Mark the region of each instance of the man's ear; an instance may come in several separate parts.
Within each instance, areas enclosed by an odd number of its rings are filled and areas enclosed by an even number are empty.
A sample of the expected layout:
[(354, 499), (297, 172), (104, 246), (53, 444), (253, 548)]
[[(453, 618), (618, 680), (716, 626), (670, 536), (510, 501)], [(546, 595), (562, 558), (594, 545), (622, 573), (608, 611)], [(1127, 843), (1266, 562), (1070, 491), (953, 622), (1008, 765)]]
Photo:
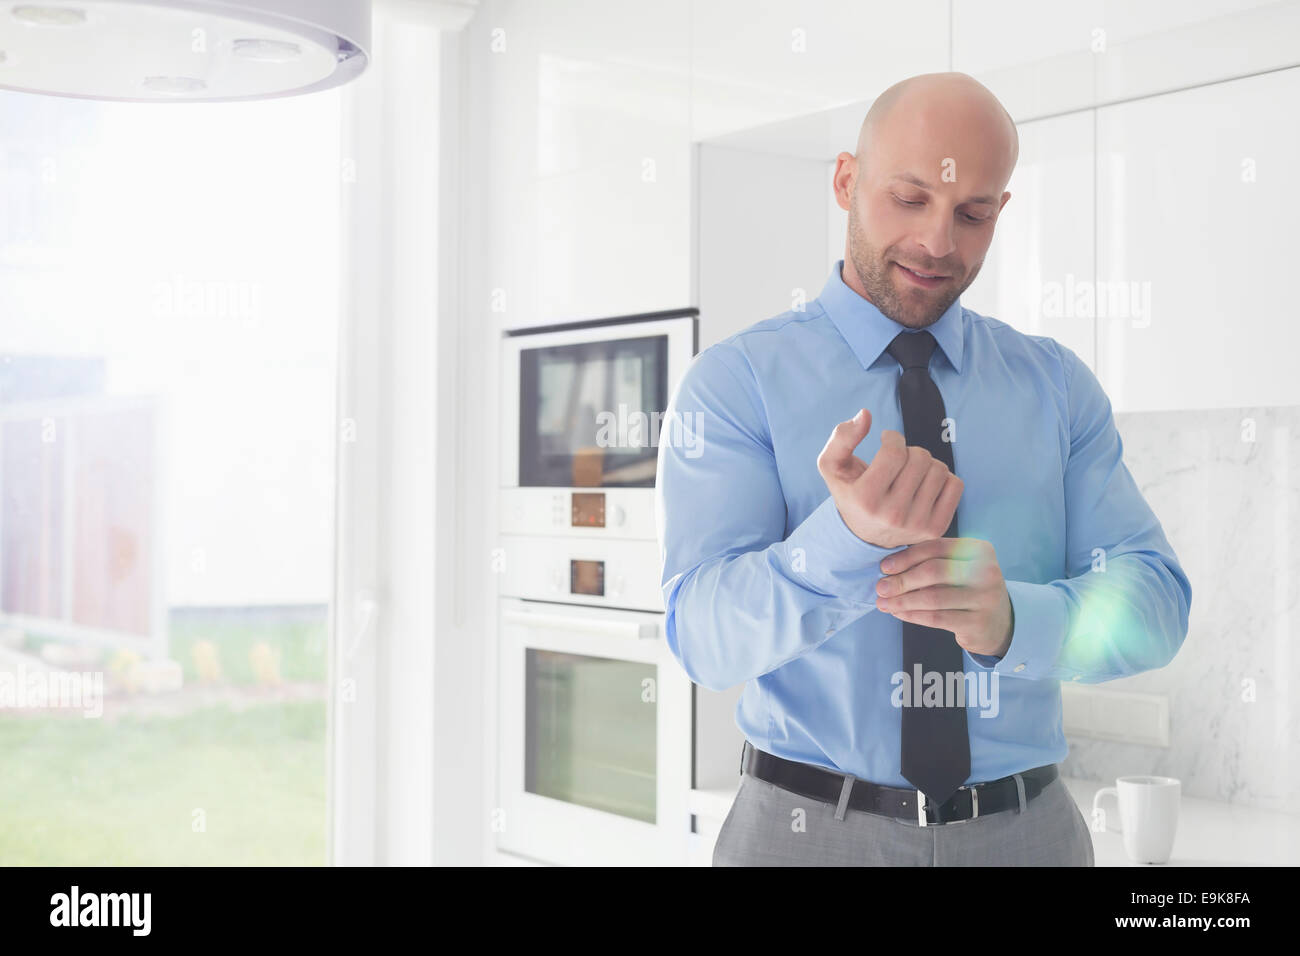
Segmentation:
[(837, 155), (837, 164), (833, 180), (833, 187), (837, 204), (843, 209), (847, 211), (851, 208), (857, 173), (857, 162), (853, 154), (842, 152)]
[(1003, 194), (999, 208), (999, 214), (1010, 199), (1012, 194), (1008, 191), (1003, 193)]

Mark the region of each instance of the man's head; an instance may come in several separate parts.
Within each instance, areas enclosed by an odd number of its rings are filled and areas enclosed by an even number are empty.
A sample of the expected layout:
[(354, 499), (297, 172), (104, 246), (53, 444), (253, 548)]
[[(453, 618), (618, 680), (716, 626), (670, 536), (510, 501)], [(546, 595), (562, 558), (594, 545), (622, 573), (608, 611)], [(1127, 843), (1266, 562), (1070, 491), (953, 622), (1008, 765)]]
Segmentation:
[(838, 203), (849, 212), (843, 279), (887, 316), (913, 329), (932, 324), (976, 278), (991, 240), (998, 215), (1010, 196), (1005, 190), (1018, 156), (1018, 137), (1012, 118), (988, 89), (964, 73), (933, 73), (912, 77), (890, 87), (875, 100), (862, 123), (855, 155), (840, 152), (833, 181)]

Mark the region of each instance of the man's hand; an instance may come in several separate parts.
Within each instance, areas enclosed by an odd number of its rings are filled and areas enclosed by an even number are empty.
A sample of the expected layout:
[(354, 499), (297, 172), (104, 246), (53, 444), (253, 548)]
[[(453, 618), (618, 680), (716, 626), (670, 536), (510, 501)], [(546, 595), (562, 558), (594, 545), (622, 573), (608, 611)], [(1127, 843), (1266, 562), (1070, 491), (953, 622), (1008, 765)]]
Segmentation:
[(883, 574), (877, 586), (877, 608), (905, 621), (951, 631), (959, 645), (970, 653), (1002, 657), (1009, 647), (1014, 626), (1014, 615), (1008, 591), (992, 544), (982, 539), (941, 537), (918, 544), (886, 557), (881, 563)]
[(962, 481), (924, 448), (906, 445), (903, 435), (893, 430), (882, 431), (880, 447), (869, 466), (852, 453), (871, 428), (871, 414), (862, 408), (855, 417), (836, 426), (816, 462), (845, 524), (864, 542), (887, 549), (943, 537), (950, 525), (964, 487)]

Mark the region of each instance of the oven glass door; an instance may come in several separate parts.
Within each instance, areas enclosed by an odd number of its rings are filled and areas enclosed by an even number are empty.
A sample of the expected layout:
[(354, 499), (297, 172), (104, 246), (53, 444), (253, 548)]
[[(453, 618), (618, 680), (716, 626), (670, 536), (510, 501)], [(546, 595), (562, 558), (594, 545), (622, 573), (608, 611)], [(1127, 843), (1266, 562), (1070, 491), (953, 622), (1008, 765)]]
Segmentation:
[(656, 476), (656, 438), (669, 396), (669, 342), (667, 333), (524, 349), (520, 352), (519, 455), (519, 486), (528, 487), (653, 487)]
[(499, 848), (528, 858), (566, 865), (679, 864), (687, 855), (692, 754), (691, 684), (662, 640), (663, 614), (503, 598), (499, 603), (500, 628)]
[(657, 716), (652, 694), (657, 682), (657, 667), (652, 663), (613, 659), (527, 647), (525, 666), (525, 789), (532, 793), (654, 824), (656, 816)]

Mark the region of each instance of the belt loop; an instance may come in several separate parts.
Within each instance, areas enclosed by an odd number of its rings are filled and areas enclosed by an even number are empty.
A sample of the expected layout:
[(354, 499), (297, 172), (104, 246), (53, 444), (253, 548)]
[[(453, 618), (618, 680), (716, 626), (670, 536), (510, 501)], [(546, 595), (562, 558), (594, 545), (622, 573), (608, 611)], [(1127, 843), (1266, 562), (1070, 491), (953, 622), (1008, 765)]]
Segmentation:
[(856, 778), (851, 774), (845, 774), (841, 793), (835, 814), (835, 819), (842, 821), (845, 817), (847, 807)]
[(740, 774), (743, 776), (745, 769), (747, 750), (750, 745), (748, 740), (746, 738), (742, 744), (742, 748), (740, 764)]
[(1019, 772), (1013, 775), (1017, 789), (1018, 803), (1017, 813), (1023, 813), (1027, 804), (1025, 788), (1022, 776)]

